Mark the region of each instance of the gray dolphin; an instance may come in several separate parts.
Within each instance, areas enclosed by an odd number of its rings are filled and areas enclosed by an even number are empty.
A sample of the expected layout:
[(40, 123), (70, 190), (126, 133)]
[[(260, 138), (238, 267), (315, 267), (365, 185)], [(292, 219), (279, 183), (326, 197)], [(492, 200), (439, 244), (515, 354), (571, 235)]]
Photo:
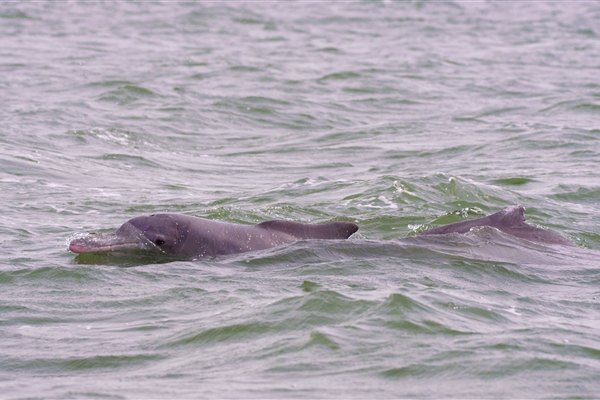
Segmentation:
[(325, 224), (308, 224), (279, 220), (268, 221), (255, 225), (241, 225), (210, 220), (179, 214), (165, 213), (137, 217), (128, 221), (113, 233), (105, 234), (94, 234), (70, 241), (69, 250), (75, 253), (95, 253), (140, 251), (184, 257), (207, 257), (265, 249), (302, 239), (346, 239), (359, 229), (357, 225), (349, 222), (337, 222)]
[[(337, 222), (326, 224), (306, 224), (289, 221), (276, 220), (263, 222), (257, 225), (241, 225), (215, 221), (179, 214), (156, 214), (131, 219), (114, 232), (109, 234), (91, 235), (71, 241), (68, 249), (75, 253), (98, 253), (139, 251), (183, 257), (201, 257), (223, 255), (265, 249), (302, 239), (346, 239), (359, 229), (356, 224), (345, 222)], [(456, 233), (465, 233), (478, 226), (490, 226), (510, 235), (536, 242), (569, 246), (576, 246), (573, 242), (555, 233), (526, 224), (523, 206), (512, 206), (494, 214), (481, 218), (454, 223), (442, 226), (423, 232), (420, 236)]]
[(430, 235), (454, 233), (466, 233), (474, 227), (483, 226), (488, 226), (493, 227), (505, 233), (521, 238), (536, 242), (540, 242), (548, 244), (556, 244), (568, 246), (576, 246), (576, 244), (565, 238), (557, 234), (544, 229), (534, 227), (525, 223), (524, 210), (523, 206), (511, 206), (497, 213), (481, 218), (454, 223), (442, 226), (424, 232), (419, 235)]

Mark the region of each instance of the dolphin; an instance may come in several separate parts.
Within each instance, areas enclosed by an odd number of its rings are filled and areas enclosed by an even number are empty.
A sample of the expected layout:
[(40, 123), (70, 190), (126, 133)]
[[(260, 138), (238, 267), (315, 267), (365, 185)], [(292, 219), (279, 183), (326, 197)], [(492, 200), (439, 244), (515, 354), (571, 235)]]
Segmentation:
[(189, 258), (209, 257), (270, 248), (294, 241), (308, 239), (346, 239), (359, 229), (357, 225), (349, 222), (336, 222), (324, 224), (307, 224), (281, 220), (266, 221), (256, 225), (245, 225), (221, 222), (176, 213), (164, 213), (137, 217), (126, 222), (114, 232), (107, 234), (91, 234), (85, 237), (72, 240), (69, 245), (69, 251), (76, 253), (98, 253), (139, 251), (143, 253), (154, 253)]
[(532, 226), (525, 223), (524, 210), (523, 206), (512, 206), (498, 212), (481, 218), (459, 222), (441, 226), (421, 233), (420, 235), (433, 235), (455, 233), (466, 233), (475, 227), (484, 226), (489, 226), (497, 229), (505, 233), (534, 242), (539, 242), (547, 244), (555, 244), (567, 246), (577, 246), (573, 242), (557, 234), (550, 231)]
[[(337, 222), (325, 224), (307, 224), (281, 220), (266, 221), (256, 225), (244, 225), (221, 222), (181, 214), (166, 213), (137, 217), (128, 221), (115, 231), (108, 234), (91, 234), (85, 237), (72, 240), (68, 249), (75, 253), (101, 253), (138, 251), (150, 254), (161, 254), (189, 258), (209, 257), (270, 248), (298, 240), (313, 239), (346, 239), (359, 229), (357, 225), (349, 222)], [(420, 233), (419, 236), (438, 235), (456, 233), (461, 234), (469, 232), (473, 227), (490, 226), (510, 235), (531, 241), (554, 245), (577, 246), (575, 243), (555, 233), (526, 224), (523, 206), (513, 206), (485, 217), (445, 225)]]

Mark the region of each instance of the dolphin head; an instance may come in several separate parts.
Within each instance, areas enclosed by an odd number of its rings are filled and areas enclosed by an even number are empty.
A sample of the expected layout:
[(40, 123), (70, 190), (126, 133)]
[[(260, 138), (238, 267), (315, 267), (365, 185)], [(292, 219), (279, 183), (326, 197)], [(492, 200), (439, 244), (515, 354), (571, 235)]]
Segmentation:
[(76, 239), (70, 242), (69, 250), (75, 253), (97, 253), (138, 251), (173, 255), (177, 253), (183, 242), (187, 230), (177, 218), (170, 214), (154, 214), (149, 216), (136, 217), (128, 221), (115, 231), (107, 234), (91, 234), (85, 237)]
[(154, 248), (165, 254), (176, 254), (181, 247), (187, 231), (184, 227), (185, 223), (171, 214), (152, 214), (154, 215), (137, 217), (126, 222), (142, 233), (145, 239), (152, 244)]

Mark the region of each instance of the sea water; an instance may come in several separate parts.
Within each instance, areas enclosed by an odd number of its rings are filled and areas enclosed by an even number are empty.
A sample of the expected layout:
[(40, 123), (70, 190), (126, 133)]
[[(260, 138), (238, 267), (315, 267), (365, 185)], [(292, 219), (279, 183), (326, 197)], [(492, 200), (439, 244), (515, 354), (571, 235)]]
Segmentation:
[[(0, 3), (0, 180), (2, 192), (0, 235), (0, 398), (503, 398), (597, 397), (600, 392), (600, 142), (600, 7), (598, 2), (446, 1), (235, 1), (157, 2), (137, 1), (13, 1)], [(274, 218), (313, 223), (351, 220), (361, 228), (349, 241), (301, 241), (267, 250), (201, 260), (148, 262), (97, 257), (77, 257), (66, 249), (72, 234), (113, 231), (131, 217), (158, 212), (175, 212), (234, 223), (253, 224)], [(526, 207), (527, 223), (549, 229), (577, 243), (576, 249), (530, 243), (485, 228), (462, 235), (422, 238), (415, 235), (434, 226), (482, 216), (519, 203)]]

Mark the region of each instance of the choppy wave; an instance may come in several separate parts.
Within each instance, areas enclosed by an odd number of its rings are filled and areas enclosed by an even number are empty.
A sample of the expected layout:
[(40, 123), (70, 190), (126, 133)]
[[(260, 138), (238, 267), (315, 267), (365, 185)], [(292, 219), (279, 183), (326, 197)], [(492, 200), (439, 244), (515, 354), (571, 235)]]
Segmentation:
[[(593, 397), (600, 391), (597, 335), (600, 233), (598, 147), (598, 4), (590, 3), (501, 2), (487, 3), (392, 2), (258, 3), (14, 2), (0, 5), (1, 71), (0, 183), (3, 190), (0, 268), (0, 336), (0, 378), (5, 398), (204, 398)], [(163, 258), (76, 256), (67, 251), (66, 241), (74, 234), (111, 231), (133, 216), (168, 211), (250, 225), (274, 218), (308, 222), (353, 221), (361, 230), (345, 242), (300, 241), (265, 251), (191, 261)], [(577, 249), (534, 244), (485, 227), (460, 236), (418, 237), (418, 233), (435, 226), (478, 217), (518, 203), (525, 206), (528, 223), (551, 230), (577, 243)]]

